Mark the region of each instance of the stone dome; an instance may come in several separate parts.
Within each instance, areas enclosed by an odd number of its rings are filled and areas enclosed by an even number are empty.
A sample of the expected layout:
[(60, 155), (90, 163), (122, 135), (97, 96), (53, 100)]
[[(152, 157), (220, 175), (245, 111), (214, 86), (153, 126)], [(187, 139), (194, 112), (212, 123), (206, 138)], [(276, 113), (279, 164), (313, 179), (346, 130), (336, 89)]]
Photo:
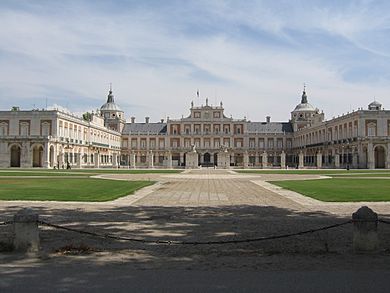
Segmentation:
[(111, 89), (110, 89), (107, 100), (107, 102), (101, 106), (100, 110), (103, 111), (121, 111), (120, 107), (116, 104), (114, 100), (114, 96)]
[(369, 104), (368, 107), (369, 110), (380, 110), (382, 108), (382, 104), (375, 100)]
[(294, 110), (294, 112), (297, 111), (316, 111), (316, 110), (309, 102), (308, 104), (306, 92), (304, 89), (301, 100), (301, 103), (296, 106)]

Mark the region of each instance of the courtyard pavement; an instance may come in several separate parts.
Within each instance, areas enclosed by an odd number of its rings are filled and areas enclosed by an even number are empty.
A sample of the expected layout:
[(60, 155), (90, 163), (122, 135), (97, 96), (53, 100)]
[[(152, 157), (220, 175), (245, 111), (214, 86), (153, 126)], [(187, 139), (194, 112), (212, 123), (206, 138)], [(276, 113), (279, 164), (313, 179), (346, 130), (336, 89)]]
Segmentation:
[[(352, 224), (334, 229), (285, 239), (248, 243), (220, 245), (160, 245), (103, 239), (45, 227), (40, 228), (42, 253), (36, 258), (27, 259), (13, 254), (0, 253), (0, 291), (5, 290), (29, 288), (28, 283), (40, 291), (45, 291), (42, 285), (47, 280), (34, 279), (48, 273), (47, 284), (61, 291), (82, 291), (87, 283), (101, 284), (100, 288), (109, 289), (110, 281), (99, 280), (99, 272), (108, 276), (114, 287), (120, 291), (128, 291), (128, 282), (134, 282), (134, 289), (148, 291), (179, 291), (183, 290), (195, 292), (211, 290), (256, 291), (262, 286), (270, 292), (282, 292), (289, 288), (294, 292), (313, 292), (309, 288), (319, 292), (330, 284), (334, 284), (334, 288), (345, 288), (341, 292), (363, 292), (354, 284), (348, 286), (355, 276), (362, 278), (367, 271), (374, 271), (380, 283), (359, 287), (363, 289), (371, 288), (378, 292), (383, 290), (383, 284), (388, 284), (390, 226), (379, 225), (381, 249), (378, 254), (361, 256), (352, 253)], [(100, 203), (56, 202), (0, 201), (0, 221), (10, 220), (21, 207), (30, 207), (36, 210), (41, 218), (52, 223), (89, 231), (156, 241), (163, 240), (196, 241), (247, 239), (297, 232), (342, 222), (351, 218), (351, 213), (364, 204), (370, 205), (382, 218), (390, 218), (390, 203), (324, 203), (273, 186), (265, 181), (290, 179), (305, 180), (324, 178), (316, 175), (241, 174), (228, 170), (200, 169), (187, 171), (179, 174), (131, 174), (99, 175), (100, 178), (120, 180), (151, 180), (159, 182), (134, 194), (110, 202)], [(0, 227), (0, 239), (10, 238), (12, 233), (11, 227)], [(338, 283), (332, 283), (335, 269), (341, 274)], [(277, 272), (286, 277), (285, 281), (277, 284), (278, 274), (266, 272)], [(214, 282), (201, 272), (213, 272), (216, 278)], [(247, 277), (249, 284), (239, 282), (241, 273)], [(315, 284), (310, 283), (320, 275), (325, 276)], [(160, 276), (165, 275), (171, 281), (163, 283)], [(193, 280), (186, 282), (174, 282), (175, 278)], [(148, 281), (147, 271), (156, 283)], [(80, 268), (80, 274), (74, 274), (75, 268)], [(300, 282), (296, 283), (298, 274)]]

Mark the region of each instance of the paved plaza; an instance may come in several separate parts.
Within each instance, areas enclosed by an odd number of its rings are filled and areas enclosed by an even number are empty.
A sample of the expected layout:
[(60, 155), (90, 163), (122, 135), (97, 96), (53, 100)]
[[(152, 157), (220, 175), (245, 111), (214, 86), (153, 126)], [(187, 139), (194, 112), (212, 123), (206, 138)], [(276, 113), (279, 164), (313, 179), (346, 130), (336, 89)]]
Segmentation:
[[(351, 214), (364, 204), (370, 205), (383, 219), (390, 216), (390, 203), (323, 203), (292, 192), (283, 190), (265, 181), (290, 179), (305, 180), (324, 178), (316, 175), (240, 174), (230, 170), (201, 169), (175, 174), (106, 174), (97, 176), (103, 179), (128, 180), (154, 180), (156, 184), (145, 188), (132, 195), (126, 196), (110, 202), (97, 203), (0, 201), (1, 221), (10, 219), (22, 207), (31, 207), (39, 213), (41, 218), (52, 223), (89, 231), (156, 241), (162, 240), (183, 241), (200, 241), (246, 239), (297, 232), (342, 222), (351, 218)], [(390, 226), (379, 225), (381, 252), (373, 256), (360, 256), (352, 253), (352, 224), (330, 230), (283, 239), (249, 243), (218, 245), (158, 245), (96, 238), (86, 235), (44, 227), (40, 231), (42, 252), (39, 258), (27, 261), (8, 254), (0, 254), (0, 273), (4, 276), (0, 288), (8, 280), (10, 284), (31, 275), (34, 267), (42, 271), (53, 269), (61, 271), (72, 266), (97, 268), (104, 265), (109, 275), (119, 266), (133, 271), (135, 276), (139, 270), (151, 270), (155, 273), (160, 270), (197, 271), (234, 271), (238, 272), (267, 271), (277, 271), (360, 270), (375, 270), (382, 271), (387, 268), (390, 258), (388, 247), (390, 236)], [(1, 227), (0, 236), (9, 237), (11, 228)]]

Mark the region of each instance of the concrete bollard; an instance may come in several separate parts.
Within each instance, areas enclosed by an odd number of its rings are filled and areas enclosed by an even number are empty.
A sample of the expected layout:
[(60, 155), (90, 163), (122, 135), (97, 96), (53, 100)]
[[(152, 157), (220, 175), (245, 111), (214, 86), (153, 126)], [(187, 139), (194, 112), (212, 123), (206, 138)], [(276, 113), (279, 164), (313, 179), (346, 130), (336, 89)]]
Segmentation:
[(371, 209), (366, 206), (363, 206), (356, 211), (352, 216), (354, 226), (353, 235), (353, 248), (355, 253), (373, 252), (377, 251), (379, 247), (379, 243), (377, 229), (377, 225), (378, 215)]
[(16, 214), (14, 216), (14, 240), (13, 242), (15, 250), (21, 252), (38, 252), (40, 242), (39, 238), (38, 219), (38, 214), (31, 209), (26, 208), (21, 210)]

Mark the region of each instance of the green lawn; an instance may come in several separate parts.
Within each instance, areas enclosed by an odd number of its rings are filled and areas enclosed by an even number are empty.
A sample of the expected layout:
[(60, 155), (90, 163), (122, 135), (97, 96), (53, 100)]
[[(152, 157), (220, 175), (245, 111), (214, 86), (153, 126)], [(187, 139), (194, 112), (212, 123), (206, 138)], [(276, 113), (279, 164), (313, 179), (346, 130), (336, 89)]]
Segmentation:
[(390, 201), (390, 179), (354, 179), (332, 178), (330, 179), (308, 180), (296, 181), (298, 180), (278, 181), (271, 181), (270, 183), (302, 194), (322, 201), (331, 202), (347, 202), (370, 201)]
[(98, 202), (111, 200), (134, 193), (138, 189), (154, 184), (154, 181), (129, 181), (109, 180), (86, 178), (68, 178), (25, 178), (21, 179), (17, 178), (0, 178), (0, 200), (37, 200), (60, 201), (94, 201)]
[(67, 170), (59, 169), (61, 170), (45, 169), (0, 169), (0, 176), (91, 176), (101, 174), (166, 174), (179, 173), (183, 170), (176, 170), (154, 169), (106, 169), (77, 169)]
[(318, 169), (305, 169), (301, 170), (293, 169), (288, 170), (274, 169), (276, 170), (270, 169), (262, 169), (258, 170), (233, 170), (238, 173), (255, 174), (298, 174), (307, 175), (311, 174), (320, 175), (330, 175), (343, 174), (347, 175), (350, 174), (359, 175), (359, 173), (373, 173), (371, 174), (380, 173), (382, 177), (386, 174), (390, 175), (390, 170), (378, 170), (356, 169), (351, 170), (341, 169), (336, 170)]

